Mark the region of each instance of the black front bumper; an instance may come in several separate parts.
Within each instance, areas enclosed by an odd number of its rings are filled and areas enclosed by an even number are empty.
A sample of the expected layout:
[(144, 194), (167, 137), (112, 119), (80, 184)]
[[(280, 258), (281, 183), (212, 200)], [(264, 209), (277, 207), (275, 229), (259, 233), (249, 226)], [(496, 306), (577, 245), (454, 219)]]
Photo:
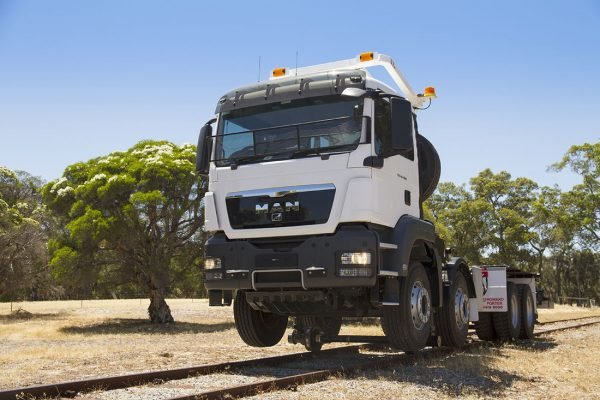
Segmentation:
[[(205, 270), (205, 285), (208, 290), (221, 290), (252, 289), (256, 290), (301, 289), (356, 287), (373, 287), (376, 282), (379, 258), (378, 249), (378, 233), (359, 225), (342, 226), (333, 234), (329, 235), (253, 240), (230, 240), (222, 233), (217, 233), (206, 242), (205, 257), (221, 258), (221, 268)], [(345, 252), (371, 252), (370, 276), (358, 277), (339, 276), (340, 255)]]

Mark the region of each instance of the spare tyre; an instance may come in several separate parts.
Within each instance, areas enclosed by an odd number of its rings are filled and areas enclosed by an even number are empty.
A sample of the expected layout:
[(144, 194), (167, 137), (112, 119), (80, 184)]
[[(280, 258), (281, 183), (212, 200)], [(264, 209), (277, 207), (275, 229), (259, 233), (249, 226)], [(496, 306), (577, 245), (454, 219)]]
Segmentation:
[(438, 154), (431, 142), (421, 135), (417, 133), (417, 149), (418, 153), (419, 175), (420, 197), (421, 203), (432, 195), (436, 188), (440, 178), (441, 168), (441, 162)]

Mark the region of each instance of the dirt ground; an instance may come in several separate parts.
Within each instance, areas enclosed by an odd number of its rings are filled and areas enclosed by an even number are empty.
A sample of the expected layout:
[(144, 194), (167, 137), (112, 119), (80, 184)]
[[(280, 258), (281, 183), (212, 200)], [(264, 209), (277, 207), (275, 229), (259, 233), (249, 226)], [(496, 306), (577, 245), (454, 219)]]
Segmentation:
[[(0, 389), (42, 384), (102, 375), (114, 375), (149, 370), (172, 368), (303, 351), (301, 347), (288, 344), (285, 340), (273, 348), (260, 349), (248, 347), (240, 340), (234, 327), (231, 307), (209, 308), (206, 300), (174, 299), (168, 301), (177, 323), (154, 327), (146, 321), (147, 300), (105, 300), (21, 303), (12, 305), (12, 314), (8, 303), (0, 303)], [(500, 347), (491, 346), (472, 352), (458, 353), (439, 360), (419, 362), (413, 366), (383, 371), (372, 371), (364, 375), (300, 387), (297, 391), (266, 394), (259, 398), (320, 399), (334, 398), (347, 399), (388, 399), (390, 390), (405, 398), (446, 398), (458, 396), (472, 398), (600, 398), (600, 325), (586, 328), (548, 335), (538, 339)], [(554, 310), (540, 310), (540, 322), (599, 315), (600, 308), (587, 309), (557, 305)], [(383, 334), (378, 326), (344, 326), (342, 334)]]

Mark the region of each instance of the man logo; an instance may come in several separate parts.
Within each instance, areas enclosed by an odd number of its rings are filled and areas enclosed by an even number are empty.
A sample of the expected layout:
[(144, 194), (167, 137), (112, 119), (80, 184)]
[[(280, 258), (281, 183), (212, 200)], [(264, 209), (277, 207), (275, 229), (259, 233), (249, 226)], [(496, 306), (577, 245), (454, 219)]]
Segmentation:
[(283, 214), (281, 212), (271, 213), (271, 221), (276, 222), (281, 222), (283, 218)]
[[(299, 201), (286, 201), (285, 203), (275, 202), (274, 203), (258, 204), (255, 207), (255, 211), (257, 215), (264, 215), (270, 213), (278, 213), (280, 214), (284, 212), (300, 212)], [(272, 218), (272, 222), (276, 220)]]

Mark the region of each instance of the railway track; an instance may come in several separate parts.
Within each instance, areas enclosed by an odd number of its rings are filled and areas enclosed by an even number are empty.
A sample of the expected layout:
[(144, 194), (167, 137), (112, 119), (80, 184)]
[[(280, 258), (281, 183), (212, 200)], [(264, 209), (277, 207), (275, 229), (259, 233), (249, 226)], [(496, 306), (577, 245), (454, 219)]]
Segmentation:
[[(106, 391), (150, 384), (164, 383), (170, 381), (222, 373), (240, 372), (245, 375), (244, 371), (249, 371), (248, 376), (272, 375), (276, 377), (240, 385), (199, 392), (188, 395), (172, 397), (167, 400), (202, 400), (245, 397), (260, 393), (289, 388), (325, 380), (331, 377), (350, 374), (363, 370), (381, 368), (394, 365), (409, 365), (419, 360), (436, 358), (457, 351), (451, 348), (429, 348), (414, 354), (383, 352), (385, 345), (375, 344), (347, 346), (324, 350), (319, 353), (306, 352), (263, 358), (176, 369), (106, 377), (46, 385), (33, 386), (0, 391), (0, 400), (47, 398), (72, 398), (91, 391)], [(585, 317), (575, 319), (546, 322), (536, 329), (535, 337), (555, 332), (583, 327), (600, 323), (600, 317)], [(465, 345), (462, 350), (483, 346), (489, 342), (474, 340)], [(554, 327), (545, 327), (554, 324), (564, 324), (570, 322), (578, 323)], [(323, 366), (315, 370), (314, 364)], [(369, 354), (361, 351), (372, 350)]]

